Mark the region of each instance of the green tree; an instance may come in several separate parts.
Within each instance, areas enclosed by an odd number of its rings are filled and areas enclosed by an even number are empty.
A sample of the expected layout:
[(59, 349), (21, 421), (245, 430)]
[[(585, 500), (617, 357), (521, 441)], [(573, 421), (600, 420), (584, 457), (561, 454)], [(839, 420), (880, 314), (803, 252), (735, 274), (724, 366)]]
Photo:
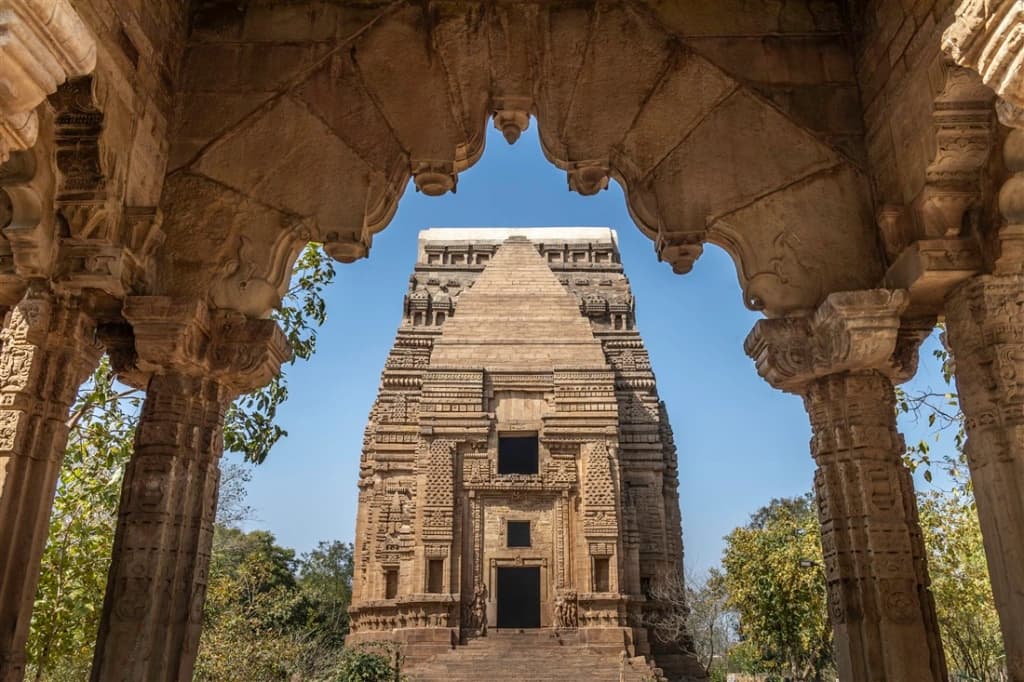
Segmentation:
[(340, 646), (348, 632), (348, 608), (351, 601), (354, 564), (353, 546), (349, 543), (335, 541), (319, 543), (318, 547), (302, 557), (299, 572), (299, 587), (310, 605), (309, 626), (322, 633), (329, 643)]
[[(71, 411), (69, 443), (61, 473), (45, 550), (28, 646), (29, 664), (36, 680), (80, 680), (87, 676), (105, 588), (124, 466), (129, 458), (143, 392), (118, 384), (106, 358), (83, 387)], [(309, 359), (316, 349), (317, 331), (327, 317), (323, 291), (335, 275), (333, 264), (317, 245), (309, 245), (297, 260), (291, 286), (275, 316), (293, 346), (295, 360)], [(285, 370), (270, 385), (233, 403), (226, 416), (225, 449), (241, 453), (249, 462), (263, 462), (275, 443), (287, 434), (276, 422), (277, 409), (287, 398), (287, 379)], [(248, 513), (241, 501), (246, 475), (243, 469), (227, 466), (223, 477), (220, 522), (236, 523)]]
[(774, 500), (753, 515), (750, 523), (733, 531), (726, 538), (726, 547), (723, 554), (724, 588), (728, 595), (728, 606), (738, 614), (738, 633), (757, 669), (746, 671), (774, 674), (794, 680), (820, 680), (833, 667), (832, 636), (826, 608), (826, 585), (823, 566), (813, 559), (820, 556), (820, 532), (814, 509), (814, 497), (809, 494), (802, 497)]

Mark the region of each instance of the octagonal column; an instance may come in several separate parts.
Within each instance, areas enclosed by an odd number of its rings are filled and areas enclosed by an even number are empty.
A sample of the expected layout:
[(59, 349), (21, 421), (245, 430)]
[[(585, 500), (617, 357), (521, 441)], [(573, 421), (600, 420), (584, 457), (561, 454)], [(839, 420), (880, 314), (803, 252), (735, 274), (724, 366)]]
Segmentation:
[(145, 401), (122, 491), (113, 555), (91, 677), (95, 681), (145, 680), (151, 682), (191, 680), (199, 641), (216, 510), (224, 412), (238, 394), (252, 390), (269, 380), (289, 353), (286, 340), (274, 321), (248, 319), (241, 315), (208, 311), (202, 304), (157, 297), (129, 297), (123, 313), (133, 326), (137, 366), (123, 371), (150, 373)]
[(880, 680), (904, 682), (945, 680), (946, 671), (932, 598), (911, 475), (901, 461), (906, 446), (897, 430), (893, 377), (902, 378), (903, 369), (895, 359), (907, 357), (897, 349), (905, 337), (900, 334), (900, 315), (907, 303), (906, 293), (877, 290), (832, 294), (811, 318), (760, 320), (746, 341), (746, 351), (756, 362), (759, 373), (776, 388), (802, 395), (812, 428), (811, 451), (817, 465), (815, 483), (828, 592), (829, 615), (833, 628), (840, 679), (845, 681)]
[(97, 365), (101, 353), (95, 342), (93, 320), (80, 309), (76, 301), (56, 296), (43, 288), (32, 287), (7, 316), (0, 353), (0, 549), (0, 642), (0, 682), (20, 681), (24, 676), (25, 648), (59, 470), (69, 434), (66, 420), (77, 389)]

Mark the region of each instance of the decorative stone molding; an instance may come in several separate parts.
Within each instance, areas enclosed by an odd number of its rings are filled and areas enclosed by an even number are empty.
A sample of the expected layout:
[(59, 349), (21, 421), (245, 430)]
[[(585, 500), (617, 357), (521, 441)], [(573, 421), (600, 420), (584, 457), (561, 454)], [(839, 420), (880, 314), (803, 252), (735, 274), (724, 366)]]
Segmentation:
[(707, 239), (707, 230), (702, 230), (693, 232), (680, 231), (672, 232), (659, 231), (655, 245), (655, 249), (659, 260), (669, 263), (676, 274), (685, 274), (691, 271), (695, 263), (703, 253), (704, 243)]
[(528, 129), (530, 120), (530, 111), (533, 107), (533, 99), (529, 97), (506, 96), (496, 98), (493, 104), (494, 110), (492, 117), (494, 127), (501, 132), (509, 145), (514, 144), (520, 137), (522, 133)]
[(610, 177), (610, 170), (606, 161), (581, 161), (570, 164), (567, 173), (569, 190), (578, 192), (581, 196), (590, 196), (608, 188)]
[(942, 43), (943, 50), (952, 57), (955, 62), (980, 74), (983, 81), (1000, 97), (1015, 107), (1024, 107), (1024, 71), (1020, 65), (1020, 55), (1024, 47), (1024, 5), (1018, 0), (963, 0), (956, 12), (954, 22), (944, 31)]
[(415, 186), (417, 190), (429, 196), (440, 196), (450, 191), (456, 193), (458, 177), (453, 162), (449, 161), (429, 160), (412, 161), (412, 173), (414, 177)]
[(291, 351), (286, 338), (275, 321), (267, 319), (252, 319), (234, 311), (212, 310), (200, 301), (157, 296), (129, 296), (124, 303), (123, 314), (134, 330), (134, 367), (124, 369), (156, 374), (170, 370), (185, 375), (215, 378), (237, 394), (254, 390), (267, 382), (279, 371), (281, 363), (291, 357)]
[(1, 0), (0, 5), (0, 33), (5, 39), (0, 45), (0, 163), (5, 162), (12, 151), (28, 148), (34, 144), (38, 131), (38, 121), (34, 109), (67, 78), (88, 73), (94, 68), (96, 60), (96, 46), (90, 31), (67, 0)]
[(962, 235), (965, 211), (977, 204), (981, 197), (982, 170), (989, 160), (994, 136), (994, 122), (992, 112), (993, 95), (973, 71), (954, 65), (945, 65), (942, 72), (945, 80), (942, 90), (935, 97), (932, 111), (934, 155), (925, 171), (926, 185), (913, 203), (913, 213), (921, 238), (948, 238)]
[(970, 228), (972, 214), (977, 212), (983, 201), (984, 169), (989, 162), (995, 135), (991, 92), (973, 71), (953, 64), (944, 64), (942, 68), (943, 86), (934, 98), (932, 114), (932, 157), (926, 169), (924, 186), (908, 207), (888, 205), (879, 210), (877, 219), (889, 266), (882, 283), (883, 287), (907, 289), (910, 295), (909, 315), (935, 315), (941, 312), (944, 299), (955, 286), (984, 267), (980, 251)]
[(755, 362), (758, 373), (775, 388), (798, 394), (813, 380), (831, 374), (868, 369), (882, 371), (894, 376), (899, 375), (898, 366), (894, 361), (900, 329), (900, 317), (909, 302), (906, 291), (874, 290), (831, 293), (811, 317), (764, 319), (757, 322), (744, 344), (745, 351)]

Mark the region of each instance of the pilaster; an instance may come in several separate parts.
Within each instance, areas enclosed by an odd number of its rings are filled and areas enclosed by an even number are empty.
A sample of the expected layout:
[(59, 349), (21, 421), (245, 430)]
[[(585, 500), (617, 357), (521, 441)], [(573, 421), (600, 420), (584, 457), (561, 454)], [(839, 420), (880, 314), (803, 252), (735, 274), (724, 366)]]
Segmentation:
[(7, 682), (20, 681), (24, 676), (25, 648), (53, 500), (68, 435), (67, 414), (79, 386), (97, 365), (101, 353), (95, 341), (93, 321), (74, 300), (60, 297), (34, 284), (6, 316), (0, 353), (0, 547), (5, 547), (0, 569), (0, 680)]
[(287, 341), (273, 320), (251, 320), (237, 313), (209, 310), (202, 303), (159, 297), (128, 297), (123, 313), (134, 329), (134, 352), (115, 355), (130, 366), (116, 368), (132, 377), (148, 375), (147, 394), (135, 439), (135, 449), (124, 478), (113, 555), (91, 679), (95, 681), (122, 680), (190, 680), (198, 647), (217, 499), (224, 413), (232, 399), (269, 381), (289, 354)]
[(905, 343), (919, 343), (921, 335), (900, 333), (900, 316), (909, 304), (905, 291), (872, 290), (831, 294), (811, 318), (759, 320), (745, 343), (746, 352), (755, 360), (759, 374), (775, 387), (802, 396), (812, 427), (811, 452), (817, 465), (815, 484), (828, 589), (829, 613), (834, 633), (841, 680), (944, 681), (946, 674), (911, 478), (901, 458), (906, 446), (897, 430), (893, 380), (907, 379)]

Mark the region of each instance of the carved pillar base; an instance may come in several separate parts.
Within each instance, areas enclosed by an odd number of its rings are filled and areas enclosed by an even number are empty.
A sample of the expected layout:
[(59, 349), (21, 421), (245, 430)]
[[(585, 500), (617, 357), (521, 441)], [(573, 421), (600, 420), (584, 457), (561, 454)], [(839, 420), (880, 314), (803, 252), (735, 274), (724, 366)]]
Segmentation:
[(956, 380), (960, 401), (966, 420), (967, 441), (965, 449), (969, 464), (994, 596), (1006, 647), (1006, 661), (1010, 680), (1024, 680), (1024, 275), (993, 275), (974, 278), (956, 290), (947, 302), (947, 337), (955, 360)]
[(191, 680), (199, 639), (217, 499), (224, 410), (231, 399), (223, 386), (215, 380), (171, 374), (152, 377), (135, 440), (135, 451), (125, 474), (114, 553), (92, 675), (92, 680)]
[(759, 374), (775, 387), (803, 396), (812, 427), (811, 451), (818, 466), (815, 481), (828, 590), (829, 611), (834, 633), (839, 677), (845, 682), (877, 681), (904, 682), (945, 680), (947, 675), (929, 581), (912, 480), (901, 459), (906, 446), (897, 431), (893, 378), (904, 379), (913, 371), (921, 329), (901, 329), (901, 318), (909, 301), (905, 291), (878, 290), (832, 293), (811, 318), (778, 318), (758, 321), (746, 342), (745, 350), (755, 360)]
[(818, 466), (815, 483), (822, 533), (822, 545), (828, 583), (830, 617), (834, 628), (838, 669), (843, 680), (942, 680), (945, 676), (932, 595), (930, 590), (912, 480), (900, 457), (905, 449), (902, 437), (896, 432), (894, 387), (888, 378), (877, 372), (867, 371), (825, 376), (812, 382), (803, 396), (812, 426), (812, 453)]
[(0, 353), (0, 545), (4, 559), (0, 563), (0, 682), (20, 681), (24, 677), (25, 647), (58, 476), (68, 436), (66, 420), (77, 390), (98, 363), (100, 352), (93, 342), (93, 321), (76, 306), (45, 291), (31, 290), (9, 313), (2, 335), (3, 347)]

